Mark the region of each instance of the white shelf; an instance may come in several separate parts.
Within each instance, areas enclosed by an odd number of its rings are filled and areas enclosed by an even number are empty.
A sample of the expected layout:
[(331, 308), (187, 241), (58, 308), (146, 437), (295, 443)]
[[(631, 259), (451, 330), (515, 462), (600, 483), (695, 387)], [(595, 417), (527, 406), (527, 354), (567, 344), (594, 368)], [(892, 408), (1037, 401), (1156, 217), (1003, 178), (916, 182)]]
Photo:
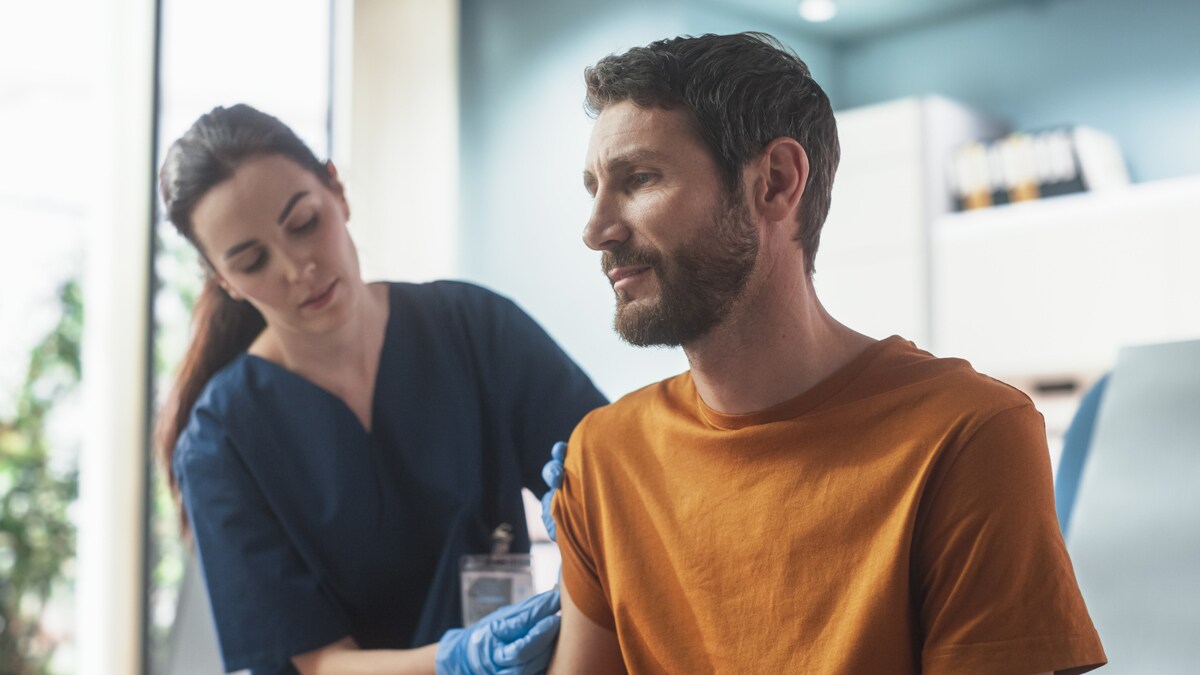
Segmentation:
[(1132, 186), (1100, 193), (1084, 193), (943, 216), (934, 223), (932, 232), (934, 349), (939, 353), (966, 357), (980, 370), (1004, 379), (1101, 372), (1111, 367), (1121, 346), (1200, 337), (1200, 267), (1191, 260), (1200, 249), (1200, 176)]
[[(935, 236), (954, 236), (985, 228), (999, 228), (1006, 229), (1039, 223), (1048, 218), (1061, 216), (1075, 219), (1088, 213), (1100, 213), (1114, 209), (1126, 211), (1131, 209), (1150, 212), (1168, 204), (1181, 203), (1194, 207), (1200, 200), (1200, 175), (1131, 185), (1100, 192), (1083, 192), (968, 211), (945, 214), (933, 224)], [(1192, 223), (1200, 222), (1195, 216)]]
[(931, 96), (902, 99), (837, 113), (842, 158), (834, 183), (830, 213), (825, 224), (816, 261), (814, 283), (824, 306), (840, 321), (878, 339), (897, 333), (924, 347), (930, 345), (929, 229), (931, 221), (950, 207), (945, 190), (949, 152), (963, 141), (999, 134), (1002, 125), (947, 99)]

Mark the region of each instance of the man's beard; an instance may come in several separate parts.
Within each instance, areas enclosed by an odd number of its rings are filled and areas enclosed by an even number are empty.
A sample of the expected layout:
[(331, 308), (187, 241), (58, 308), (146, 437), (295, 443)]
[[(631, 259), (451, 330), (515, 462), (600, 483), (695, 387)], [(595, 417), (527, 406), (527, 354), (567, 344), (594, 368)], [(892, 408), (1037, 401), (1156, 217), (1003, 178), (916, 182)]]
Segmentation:
[(710, 226), (697, 238), (666, 254), (656, 249), (636, 249), (626, 246), (603, 254), (602, 265), (604, 272), (627, 266), (648, 266), (657, 277), (660, 293), (656, 302), (632, 302), (618, 291), (613, 327), (623, 339), (636, 346), (682, 346), (701, 338), (724, 320), (742, 294), (756, 261), (759, 245), (759, 236), (738, 190), (726, 196), (714, 210)]

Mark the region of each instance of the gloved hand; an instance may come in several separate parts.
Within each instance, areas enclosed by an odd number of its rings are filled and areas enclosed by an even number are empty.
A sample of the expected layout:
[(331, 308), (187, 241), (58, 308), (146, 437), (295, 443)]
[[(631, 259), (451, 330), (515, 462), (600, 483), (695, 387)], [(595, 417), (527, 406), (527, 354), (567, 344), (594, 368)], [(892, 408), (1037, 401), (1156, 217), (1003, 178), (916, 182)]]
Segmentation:
[(561, 617), (556, 614), (560, 608), (560, 595), (557, 588), (529, 598), (519, 603), (498, 609), (465, 629), (448, 630), (439, 642), (436, 659), (436, 671), (438, 675), (531, 675), (543, 673), (548, 667), (559, 630)]
[(551, 504), (554, 493), (563, 485), (564, 465), (567, 449), (566, 443), (559, 441), (552, 448), (552, 459), (543, 466), (542, 477), (550, 489), (542, 498), (542, 519), (551, 540), (556, 542), (556, 525), (552, 515)]

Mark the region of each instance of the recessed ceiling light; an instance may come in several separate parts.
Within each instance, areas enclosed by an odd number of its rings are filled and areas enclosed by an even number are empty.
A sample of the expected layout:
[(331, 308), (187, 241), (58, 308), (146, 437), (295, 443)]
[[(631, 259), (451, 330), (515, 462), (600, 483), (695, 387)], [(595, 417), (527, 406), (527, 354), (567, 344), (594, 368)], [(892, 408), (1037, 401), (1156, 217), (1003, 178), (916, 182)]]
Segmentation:
[(837, 7), (832, 0), (802, 0), (798, 7), (798, 11), (801, 17), (810, 22), (824, 22), (833, 18), (837, 12)]

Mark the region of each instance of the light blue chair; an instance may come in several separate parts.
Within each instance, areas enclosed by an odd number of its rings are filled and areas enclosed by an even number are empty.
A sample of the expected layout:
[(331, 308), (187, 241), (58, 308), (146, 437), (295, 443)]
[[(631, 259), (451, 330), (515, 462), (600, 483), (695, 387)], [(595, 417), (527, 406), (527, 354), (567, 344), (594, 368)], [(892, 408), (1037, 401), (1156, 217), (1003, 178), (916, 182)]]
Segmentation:
[(1055, 485), (1057, 509), (1079, 584), (1111, 663), (1103, 672), (1163, 675), (1200, 673), (1200, 340), (1134, 347), (1123, 349), (1113, 370), (1086, 394), (1065, 440)]
[(1094, 433), (1095, 424), (1100, 404), (1110, 376), (1106, 373), (1089, 390), (1084, 396), (1064, 436), (1064, 441), (1055, 479), (1055, 501), (1060, 527), (1064, 537), (1068, 534), (1070, 519), (1083, 469)]

